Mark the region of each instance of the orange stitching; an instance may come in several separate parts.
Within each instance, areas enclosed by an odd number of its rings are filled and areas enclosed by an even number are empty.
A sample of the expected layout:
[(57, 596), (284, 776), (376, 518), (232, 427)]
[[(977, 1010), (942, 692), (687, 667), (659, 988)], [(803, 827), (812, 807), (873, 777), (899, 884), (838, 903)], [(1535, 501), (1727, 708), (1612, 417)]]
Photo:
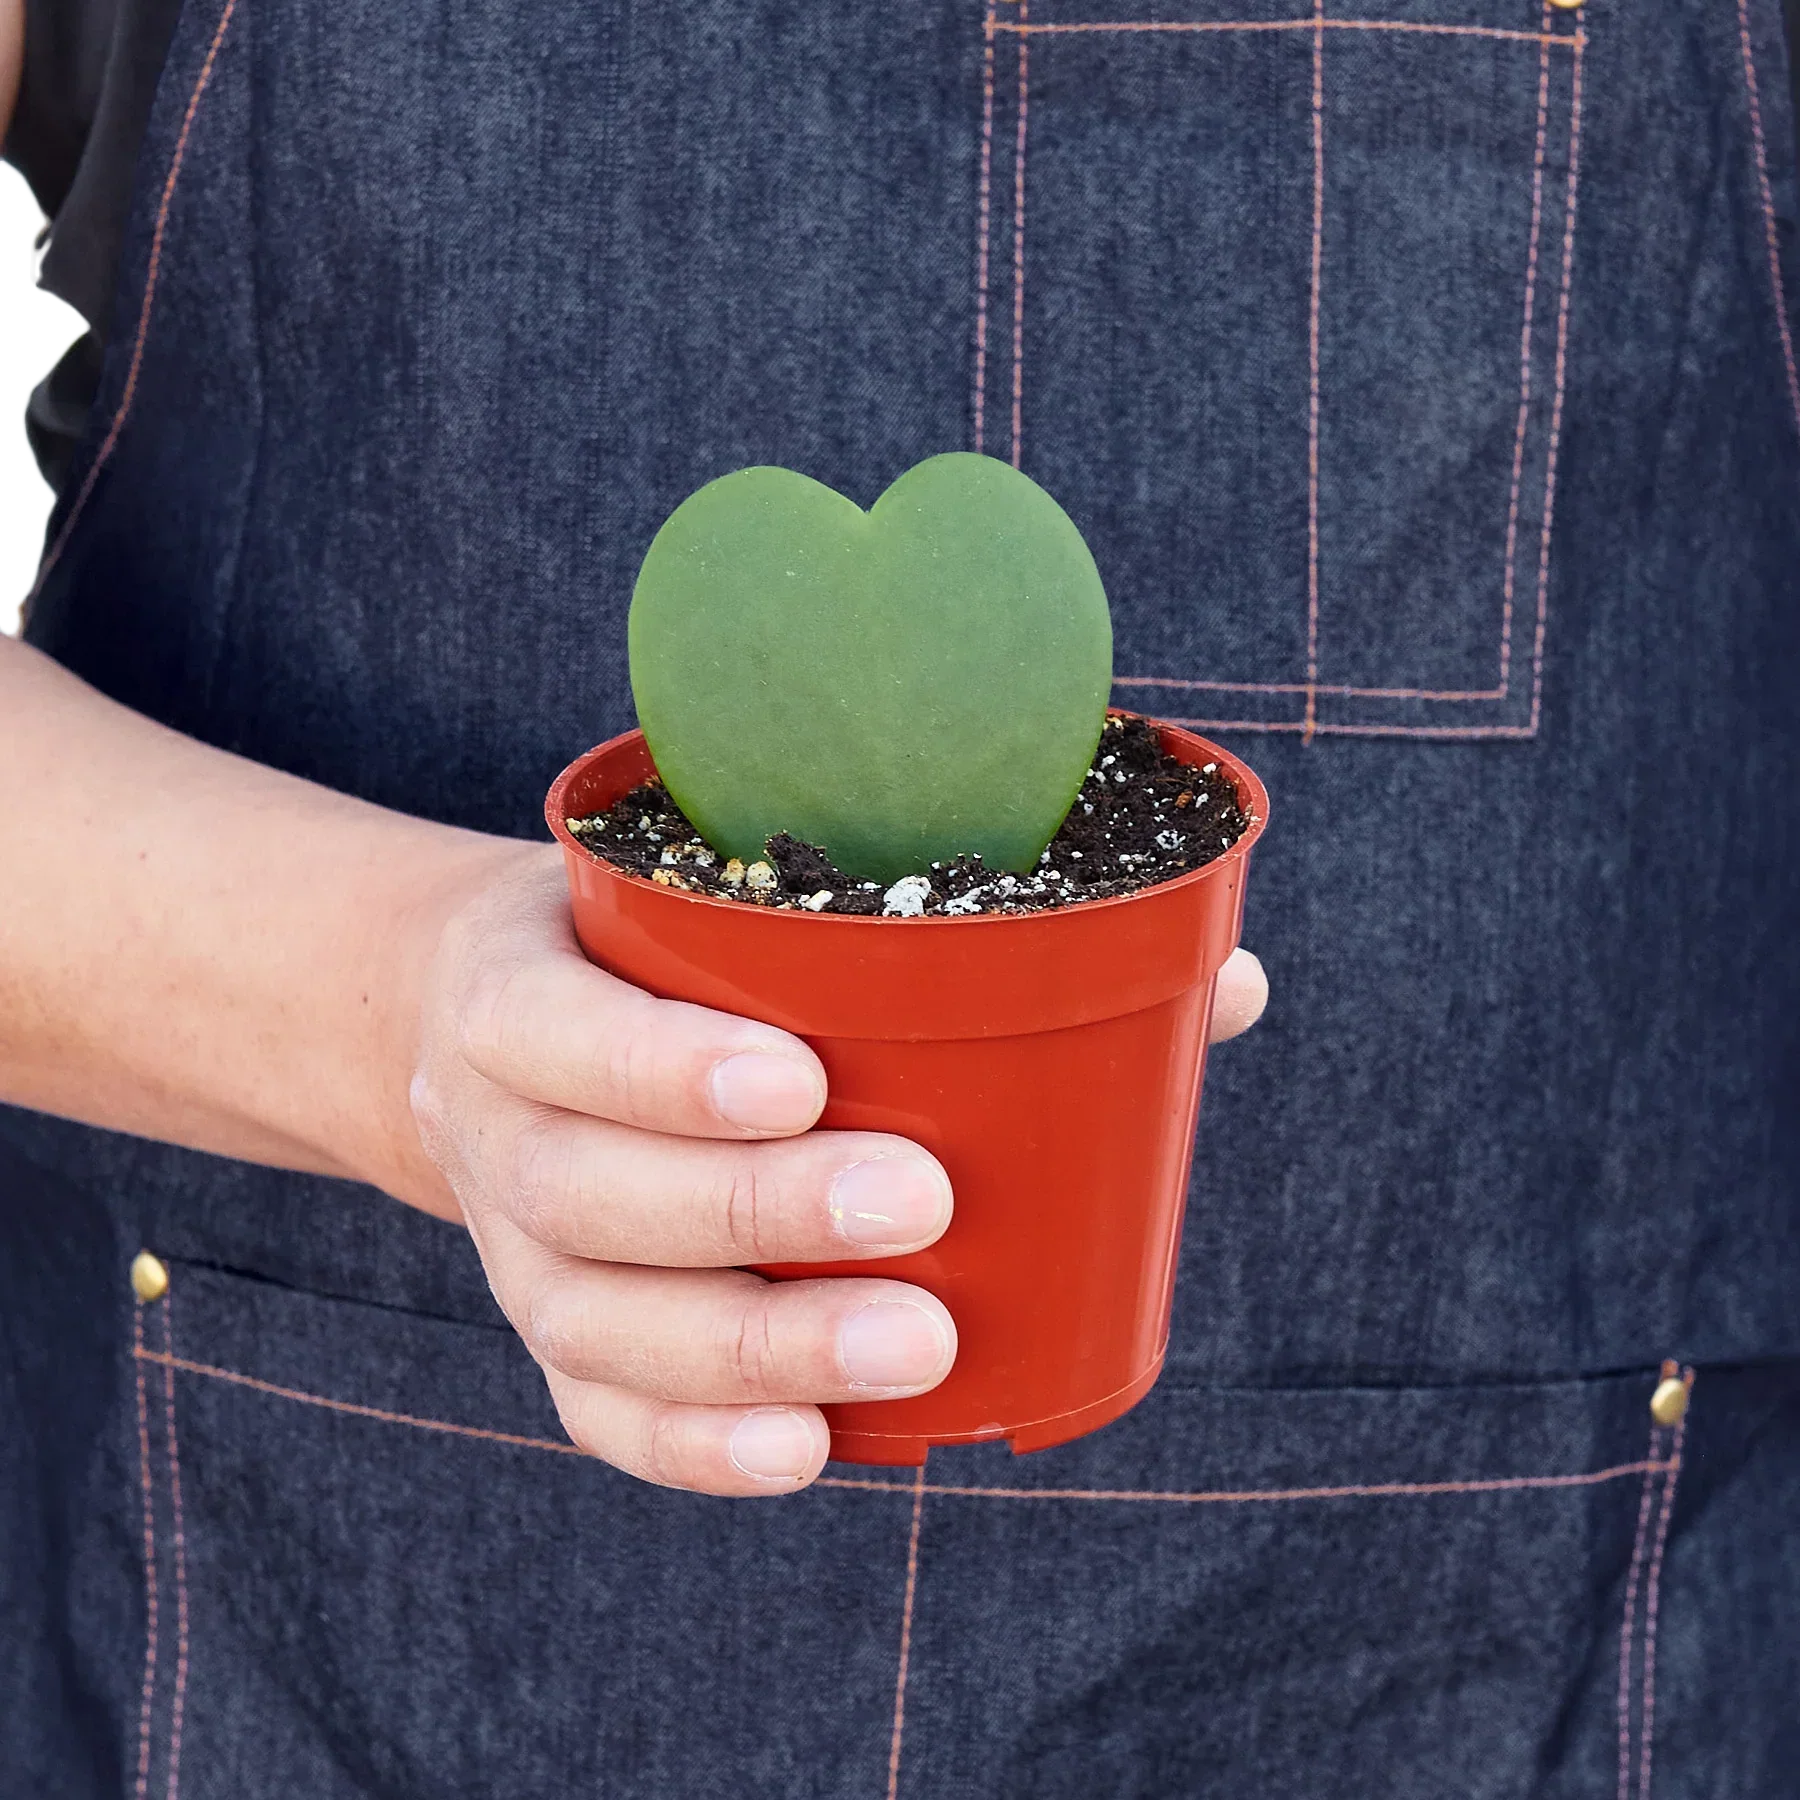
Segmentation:
[[(1621, 1623), (1618, 1699), (1619, 1774), (1617, 1800), (1629, 1800), (1631, 1704), (1630, 1697), (1630, 1676), (1634, 1642), (1633, 1633), (1638, 1587), (1647, 1543), (1652, 1494), (1657, 1472), (1647, 1468), (1642, 1482), (1638, 1515)], [(1653, 1424), (1650, 1435), (1650, 1453), (1653, 1459), (1660, 1444), (1661, 1430)]]
[(157, 286), (166, 229), (189, 138), (202, 97), (209, 84), (219, 51), (238, 0), (227, 0), (188, 103), (165, 182), (154, 227), (146, 278), (131, 358), (119, 405), (106, 437), (86, 475), (61, 530), (46, 555), (26, 602), (34, 600), (64, 551), (104, 467), (110, 459), (132, 407), (143, 358)]
[[(177, 1652), (166, 1792), (166, 1800), (177, 1800), (186, 1683), (189, 1659), (189, 1629), (185, 1555), (184, 1521), (176, 1426), (173, 1368), (166, 1363), (163, 1370), (168, 1459), (171, 1488), (177, 1605)], [(165, 1346), (173, 1358), (172, 1295), (165, 1294), (162, 1306)]]
[[(1654, 1730), (1656, 1645), (1661, 1572), (1681, 1465), (1687, 1418), (1686, 1411), (1676, 1425), (1646, 1590), (1644, 1657), (1638, 1790), (1639, 1800), (1649, 1800)], [(1690, 1394), (1696, 1375), (1691, 1367), (1683, 1371), (1683, 1380)]]
[[(1355, 724), (1315, 722), (1312, 728), (1313, 735), (1376, 736), (1407, 736), (1451, 740), (1497, 738), (1529, 739), (1536, 735), (1536, 721), (1526, 725), (1420, 726), (1393, 724)], [(1169, 717), (1168, 722), (1203, 731), (1231, 731), (1277, 733), (1299, 733), (1307, 728), (1302, 720), (1278, 721)]]
[[(1055, 1489), (1045, 1488), (964, 1486), (927, 1484), (925, 1491), (935, 1496), (960, 1498), (1200, 1504), (1235, 1504), (1373, 1498), (1420, 1497), (1595, 1486), (1647, 1471), (1668, 1470), (1672, 1463), (1646, 1460), (1579, 1474), (1526, 1476), (1438, 1482), (1367, 1484), (1268, 1490), (1212, 1490), (1188, 1491)], [(828, 1485), (884, 1492), (911, 1492), (908, 1484), (835, 1478)]]
[(1313, 161), (1313, 201), (1309, 309), (1308, 491), (1308, 602), (1305, 707), (1302, 742), (1310, 744), (1316, 724), (1320, 595), (1319, 568), (1320, 339), (1324, 198), (1323, 52), (1324, 38), (1324, 0), (1315, 0), (1313, 23), (1311, 118)]
[[(1196, 680), (1142, 676), (1132, 677), (1114, 676), (1114, 686), (1161, 686), (1187, 691), (1215, 691), (1245, 693), (1304, 694), (1308, 688), (1308, 683), (1269, 683)], [(1351, 694), (1357, 690), (1334, 688), (1320, 691)]]
[[(1017, 23), (999, 20), (990, 7), (983, 30), (990, 50), (995, 33), (1011, 32), (1020, 38), (1019, 122), (1015, 182), (1012, 462), (1020, 466), (1022, 432), (1023, 192), (1028, 96), (1026, 40), (1031, 35), (1312, 30), (1314, 37), (1314, 182), (1313, 261), (1309, 316), (1308, 580), (1307, 680), (1302, 683), (1232, 683), (1121, 676), (1114, 684), (1247, 693), (1295, 693), (1304, 697), (1304, 715), (1297, 721), (1184, 720), (1203, 729), (1301, 733), (1304, 742), (1317, 735), (1408, 736), (1432, 739), (1523, 739), (1535, 736), (1540, 723), (1544, 640), (1546, 635), (1549, 543), (1566, 362), (1567, 322), (1580, 127), (1582, 29), (1566, 35), (1546, 29), (1535, 31), (1390, 21), (1327, 19), (1318, 0), (1310, 18), (1279, 21), (1131, 21), (1031, 25), (1022, 0)], [(1539, 96), (1521, 355), (1521, 395), (1506, 532), (1499, 684), (1494, 688), (1461, 690), (1321, 684), (1318, 680), (1321, 597), (1319, 559), (1320, 330), (1323, 221), (1323, 32), (1337, 29), (1496, 39), (1540, 45)], [(1549, 54), (1552, 44), (1574, 51), (1569, 184), (1558, 339), (1557, 385), (1547, 458), (1545, 515), (1540, 543), (1538, 617), (1534, 640), (1532, 705), (1528, 724), (1463, 726), (1325, 725), (1318, 720), (1319, 696), (1454, 703), (1503, 701), (1510, 691), (1520, 491), (1531, 398), (1531, 349), (1541, 236), (1544, 159), (1547, 133)], [(985, 428), (987, 186), (991, 132), (991, 94), (984, 88), (983, 233), (978, 278), (976, 447), (981, 449)], [(1796, 419), (1800, 422), (1800, 385), (1796, 384)]]
[(1791, 405), (1800, 429), (1800, 371), (1797, 367), (1781, 267), (1775, 214), (1767, 169), (1766, 151), (1754, 57), (1749, 30), (1747, 0), (1738, 0), (1741, 49), (1750, 111), (1755, 158), (1780, 338)]
[(1547, 626), (1549, 565), (1565, 387), (1568, 333), (1579, 176), (1585, 34), (1578, 34), (1572, 65), (1571, 128), (1554, 385), (1540, 541), (1537, 618), (1533, 655), (1533, 684), (1529, 733), (1534, 735), (1540, 722), (1544, 649)]
[[(1028, 108), (1028, 38), (1019, 37), (1018, 78), (1018, 110), (1016, 140), (1014, 207), (1014, 292), (1011, 442), (1011, 461), (1014, 468), (1021, 466), (1023, 317), (1025, 176)], [(1020, 0), (1019, 13), (1022, 21), (1028, 13), (1028, 0)]]
[[(1241, 693), (1293, 694), (1305, 697), (1303, 716), (1296, 720), (1185, 718), (1173, 721), (1202, 730), (1300, 734), (1305, 742), (1316, 736), (1409, 737), (1446, 741), (1531, 739), (1540, 727), (1548, 602), (1549, 556), (1567, 364), (1567, 343), (1577, 193), (1586, 32), (1505, 32), (1483, 28), (1416, 25), (1395, 22), (1319, 19), (1320, 0), (1313, 17), (1288, 21), (1035, 27), (1031, 30), (1313, 30), (1345, 29), (1394, 30), (1517, 39), (1541, 44), (1539, 133), (1534, 155), (1533, 220), (1528, 259), (1526, 324), (1522, 332), (1521, 421), (1529, 408), (1528, 371), (1540, 235), (1548, 51), (1553, 43), (1573, 50), (1569, 157), (1554, 393), (1546, 462), (1545, 505), (1541, 527), (1531, 709), (1527, 723), (1460, 726), (1326, 723), (1317, 718), (1317, 697), (1407, 700), (1450, 703), (1504, 700), (1509, 692), (1515, 594), (1517, 493), (1509, 505), (1501, 643), (1501, 683), (1497, 688), (1461, 690), (1323, 684), (1317, 681), (1316, 504), (1309, 478), (1308, 681), (1288, 683), (1201, 681), (1145, 676), (1115, 677), (1116, 686)], [(1515, 483), (1521, 478), (1524, 425), (1515, 445)], [(1796, 377), (1796, 420), (1800, 423), (1800, 374)], [(1315, 132), (1315, 164), (1323, 149)], [(1315, 170), (1315, 210), (1320, 196)]]
[[(893, 1482), (870, 1478), (820, 1477), (814, 1487), (873, 1492), (912, 1494), (919, 1490), (948, 1498), (1063, 1500), (1205, 1504), (1408, 1497), (1586, 1487), (1676, 1466), (1673, 1461), (1652, 1458), (1590, 1472), (1415, 1483), (1368, 1484), (1267, 1490), (1210, 1490), (1186, 1491), (1055, 1489), (966, 1486), (925, 1483), (922, 1473), (913, 1482)], [(419, 1417), (343, 1401), (275, 1384), (217, 1366), (143, 1349), (140, 1336), (136, 1359), (241, 1386), (277, 1397), (374, 1420), (515, 1446), (585, 1457), (574, 1445)]]
[(1337, 684), (1294, 682), (1288, 683), (1236, 682), (1150, 677), (1115, 677), (1113, 685), (1170, 687), (1182, 690), (1305, 695), (1309, 690), (1317, 695), (1351, 698), (1417, 699), (1437, 701), (1468, 701), (1505, 699), (1507, 690), (1504, 685), (1490, 689), (1474, 690), (1445, 690), (1391, 687), (1368, 687)]
[(1505, 686), (1481, 690), (1445, 690), (1390, 687), (1368, 687), (1337, 684), (1295, 682), (1289, 683), (1232, 682), (1149, 677), (1115, 677), (1113, 685), (1167, 687), (1188, 691), (1217, 691), (1243, 693), (1314, 695), (1350, 698), (1416, 699), (1438, 701), (1498, 700), (1506, 697)]
[(925, 1466), (921, 1463), (912, 1486), (913, 1500), (903, 1604), (901, 1639), (896, 1681), (886, 1800), (897, 1800), (904, 1725), (904, 1702), (909, 1666), (911, 1631), (917, 1583), (918, 1555), (925, 1487)]
[(151, 1728), (157, 1654), (158, 1618), (153, 1494), (148, 1431), (148, 1405), (143, 1360), (142, 1305), (134, 1307), (134, 1354), (138, 1359), (136, 1378), (141, 1483), (144, 1507), (144, 1553), (147, 1618), (147, 1631), (139, 1726), (139, 1751), (135, 1793), (138, 1800), (144, 1800), (148, 1785)]
[[(999, 24), (996, 29), (1022, 36), (1131, 33), (1254, 33), (1316, 30), (1318, 21), (1310, 18), (1270, 21), (1175, 22), (1148, 21), (1047, 24)], [(1579, 31), (1569, 34), (1467, 25), (1376, 20), (1349, 20), (1325, 19), (1325, 29), (1443, 36), (1564, 45), (1579, 45), (1585, 34)]]
[(989, 0), (984, 27), (982, 141), (979, 184), (979, 239), (977, 279), (976, 353), (973, 404), (975, 453), (982, 453), (984, 443), (991, 222), (991, 181), (994, 104), (995, 20), (994, 2)]
[(541, 1449), (574, 1456), (586, 1455), (574, 1445), (413, 1416), (338, 1400), (275, 1384), (222, 1368), (166, 1354), (144, 1351), (141, 1347), (133, 1353), (142, 1361), (160, 1364), (192, 1374), (209, 1377), (285, 1399), (359, 1417), (514, 1446)]
[[(1503, 602), (1500, 662), (1500, 698), (1509, 686), (1519, 506), (1531, 396), (1531, 356), (1540, 242), (1548, 109), (1550, 49), (1548, 40), (1541, 46), (1531, 215), (1521, 338), (1520, 397), (1510, 489), (1503, 573)], [(1549, 3), (1545, 0), (1543, 18), (1546, 31), (1549, 24)]]

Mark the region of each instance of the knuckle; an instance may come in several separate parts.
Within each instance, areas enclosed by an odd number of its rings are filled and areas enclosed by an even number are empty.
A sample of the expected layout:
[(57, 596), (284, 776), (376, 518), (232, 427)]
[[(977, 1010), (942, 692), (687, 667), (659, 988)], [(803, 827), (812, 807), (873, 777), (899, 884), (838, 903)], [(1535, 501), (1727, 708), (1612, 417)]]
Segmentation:
[(471, 973), (454, 1020), (454, 1042), (463, 1059), (485, 1072), (510, 1065), (518, 1031), (520, 965), (515, 963), (505, 967), (486, 967)]
[(727, 1332), (720, 1361), (735, 1388), (745, 1398), (773, 1397), (779, 1384), (781, 1359), (776, 1339), (772, 1309), (767, 1294), (747, 1297), (740, 1309), (734, 1327)]
[(621, 1007), (602, 1039), (603, 1058), (600, 1075), (610, 1114), (625, 1123), (652, 1121), (663, 1109), (665, 1082), (662, 1076), (651, 1019), (641, 1003)]
[(574, 1152), (569, 1133), (553, 1113), (544, 1110), (521, 1122), (514, 1133), (507, 1160), (506, 1209), (520, 1230), (535, 1241), (543, 1242), (562, 1213), (574, 1181)]
[(765, 1246), (765, 1211), (771, 1198), (765, 1173), (755, 1157), (745, 1156), (732, 1159), (723, 1173), (713, 1203), (718, 1216), (724, 1244), (732, 1253), (753, 1259), (767, 1253), (773, 1246)]
[(564, 1288), (555, 1282), (543, 1282), (528, 1292), (519, 1308), (520, 1331), (535, 1358), (548, 1367), (568, 1376), (580, 1376), (587, 1372), (594, 1358), (579, 1353), (589, 1347)]
[(640, 1472), (645, 1479), (670, 1487), (690, 1487), (695, 1485), (694, 1447), (686, 1409), (674, 1402), (663, 1401), (651, 1403), (644, 1421)]

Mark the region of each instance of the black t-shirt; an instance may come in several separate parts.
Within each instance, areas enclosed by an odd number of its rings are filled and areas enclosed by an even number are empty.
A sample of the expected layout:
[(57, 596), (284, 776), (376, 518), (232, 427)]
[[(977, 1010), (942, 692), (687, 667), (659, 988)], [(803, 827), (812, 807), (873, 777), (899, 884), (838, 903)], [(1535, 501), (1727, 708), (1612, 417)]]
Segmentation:
[(23, 71), (5, 154), (22, 172), (51, 224), (39, 284), (74, 307), (92, 327), (31, 396), (27, 427), (40, 465), (53, 484), (58, 485), (83, 431), (97, 384), (137, 157), (181, 0), (27, 0)]
[[(3, 153), (21, 169), (51, 224), (40, 284), (76, 308), (92, 328), (32, 395), (27, 425), (41, 468), (57, 486), (79, 441), (97, 385), (136, 160), (181, 0), (27, 0), (24, 62), (20, 92)], [(1800, 0), (1783, 0), (1790, 44), (1799, 41)], [(1800, 117), (1800, 67), (1790, 55), (1797, 113)]]

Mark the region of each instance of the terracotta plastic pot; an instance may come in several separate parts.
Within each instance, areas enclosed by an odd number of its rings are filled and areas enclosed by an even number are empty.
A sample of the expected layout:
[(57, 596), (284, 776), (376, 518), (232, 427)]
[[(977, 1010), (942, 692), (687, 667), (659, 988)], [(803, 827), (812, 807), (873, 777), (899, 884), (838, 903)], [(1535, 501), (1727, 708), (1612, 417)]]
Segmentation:
[(571, 837), (564, 820), (601, 811), (654, 771), (642, 734), (632, 732), (588, 752), (560, 775), (547, 797), (546, 816), (565, 853), (578, 938), (593, 961), (645, 990), (758, 1019), (801, 1035), (820, 1056), (831, 1085), (824, 1126), (900, 1133), (931, 1149), (949, 1172), (957, 1198), (952, 1226), (929, 1251), (882, 1261), (766, 1268), (771, 1276), (888, 1275), (921, 1285), (942, 1298), (958, 1322), (959, 1354), (950, 1376), (929, 1395), (825, 1408), (836, 1459), (869, 1464), (920, 1465), (930, 1446), (1007, 1438), (1015, 1452), (1048, 1447), (1096, 1429), (1124, 1413), (1151, 1388), (1162, 1366), (1216, 973), (1238, 941), (1249, 851), (1268, 817), (1265, 790), (1247, 766), (1195, 734), (1159, 724), (1163, 747), (1192, 766), (1217, 763), (1235, 784), (1250, 827), (1232, 850), (1206, 867), (1134, 895), (1019, 916), (876, 920), (764, 908), (663, 887), (614, 869)]

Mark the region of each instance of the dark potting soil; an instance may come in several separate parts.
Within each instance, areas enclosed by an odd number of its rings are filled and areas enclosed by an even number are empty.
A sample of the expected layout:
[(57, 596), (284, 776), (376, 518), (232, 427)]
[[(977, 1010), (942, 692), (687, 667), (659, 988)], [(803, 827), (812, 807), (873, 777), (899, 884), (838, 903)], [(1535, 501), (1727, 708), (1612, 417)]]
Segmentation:
[(862, 916), (953, 916), (1038, 910), (1139, 891), (1204, 865), (1225, 852), (1248, 827), (1233, 785), (1215, 764), (1196, 769), (1166, 754), (1148, 723), (1132, 717), (1109, 719), (1081, 791), (1032, 874), (990, 872), (978, 855), (964, 855), (886, 885), (849, 878), (818, 848), (781, 833), (767, 840), (765, 858), (749, 865), (721, 857), (707, 845), (657, 779), (634, 788), (604, 813), (566, 820), (571, 833), (586, 847), (615, 866), (660, 884), (747, 903)]

